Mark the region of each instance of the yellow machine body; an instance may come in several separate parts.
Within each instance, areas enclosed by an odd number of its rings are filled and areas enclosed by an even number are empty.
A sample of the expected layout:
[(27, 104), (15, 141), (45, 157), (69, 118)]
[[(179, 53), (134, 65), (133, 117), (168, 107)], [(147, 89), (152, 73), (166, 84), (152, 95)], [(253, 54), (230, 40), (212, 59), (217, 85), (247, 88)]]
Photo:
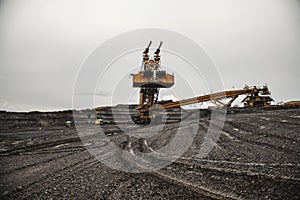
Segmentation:
[(160, 71), (141, 71), (137, 74), (134, 74), (133, 77), (133, 87), (150, 87), (165, 88), (169, 88), (173, 86), (174, 84), (174, 75), (168, 74), (167, 75), (166, 71), (158, 70)]

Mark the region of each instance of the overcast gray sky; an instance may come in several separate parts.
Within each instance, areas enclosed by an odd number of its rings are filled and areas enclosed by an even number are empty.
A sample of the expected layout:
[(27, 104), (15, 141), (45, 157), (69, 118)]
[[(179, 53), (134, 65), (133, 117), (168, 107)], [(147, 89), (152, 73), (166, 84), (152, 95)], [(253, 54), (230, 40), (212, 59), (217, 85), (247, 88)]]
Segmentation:
[[(67, 109), (72, 107), (72, 100), (73, 84), (77, 73), (82, 63), (92, 50), (105, 41), (116, 35), (128, 31), (144, 28), (157, 28), (173, 30), (187, 36), (203, 46), (217, 66), (223, 79), (225, 89), (242, 88), (244, 84), (253, 85), (261, 85), (268, 83), (273, 97), (277, 102), (291, 100), (300, 99), (299, 79), (300, 65), (300, 2), (296, 0), (233, 0), (223, 1), (209, 0), (205, 1), (197, 0), (176, 1), (172, 0), (159, 1), (155, 0), (150, 1), (132, 0), (125, 1), (55, 0), (2, 0), (0, 6), (0, 109), (21, 111), (36, 110), (50, 110)], [(127, 71), (135, 69), (140, 63), (140, 57), (136, 57), (136, 65)], [(106, 103), (99, 98), (99, 105)]]

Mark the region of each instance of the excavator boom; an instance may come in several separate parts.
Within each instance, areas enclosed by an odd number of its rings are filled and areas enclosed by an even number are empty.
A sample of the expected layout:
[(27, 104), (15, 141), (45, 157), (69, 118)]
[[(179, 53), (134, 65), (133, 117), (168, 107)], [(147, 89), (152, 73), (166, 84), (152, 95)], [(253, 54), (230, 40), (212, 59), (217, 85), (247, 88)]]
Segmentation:
[[(198, 103), (207, 101), (224, 99), (225, 98), (231, 98), (235, 99), (240, 95), (247, 94), (254, 95), (258, 95), (258, 93), (260, 93), (264, 95), (270, 94), (270, 93), (267, 86), (263, 86), (262, 88), (258, 88), (255, 86), (251, 88), (247, 87), (241, 90), (236, 90), (226, 91), (204, 95), (187, 99), (182, 100), (169, 103), (158, 106), (158, 108), (163, 109), (167, 109), (175, 107)], [(232, 102), (233, 101), (230, 101), (230, 105)]]

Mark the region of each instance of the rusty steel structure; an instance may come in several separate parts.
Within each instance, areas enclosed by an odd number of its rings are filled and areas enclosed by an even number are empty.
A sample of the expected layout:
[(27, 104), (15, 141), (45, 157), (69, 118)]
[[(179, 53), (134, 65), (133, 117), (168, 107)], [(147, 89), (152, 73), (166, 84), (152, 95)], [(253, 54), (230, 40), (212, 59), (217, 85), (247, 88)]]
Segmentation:
[(138, 108), (137, 108), (139, 112), (139, 116), (136, 116), (134, 120), (144, 122), (150, 122), (150, 119), (154, 117), (149, 111), (150, 107), (156, 104), (158, 100), (159, 90), (161, 88), (171, 88), (174, 84), (174, 75), (168, 73), (160, 68), (161, 64), (160, 57), (160, 50), (162, 43), (161, 41), (158, 47), (154, 53), (154, 57), (153, 59), (149, 57), (149, 49), (152, 43), (151, 40), (149, 44), (145, 49), (143, 53), (143, 62), (140, 70), (137, 74), (133, 74), (133, 87), (140, 87), (140, 99)]
[[(248, 95), (245, 99), (249, 97), (253, 98), (253, 103), (251, 99), (251, 103), (247, 104), (250, 107), (260, 107), (270, 105), (270, 101), (274, 100), (272, 99), (268, 96), (261, 96), (264, 95), (268, 95), (271, 93), (266, 85), (260, 88), (259, 88), (255, 86), (251, 87), (247, 86), (244, 87), (244, 89), (238, 90), (234, 90), (226, 91), (204, 95), (187, 99), (182, 100), (168, 103), (166, 104), (160, 105), (156, 108), (162, 108), (167, 109), (175, 107), (204, 102), (209, 101), (219, 101), (223, 99), (226, 99), (231, 98), (224, 106), (230, 107), (233, 101), (240, 95)], [(265, 98), (263, 97), (269, 97), (265, 103), (261, 104), (259, 103)], [(256, 98), (256, 103), (255, 101)]]
[[(140, 71), (136, 74), (132, 74), (133, 86), (140, 88), (140, 96), (139, 105), (137, 108), (139, 114), (131, 117), (137, 123), (150, 123), (151, 119), (156, 117), (156, 110), (167, 109), (182, 106), (209, 101), (216, 103), (222, 104), (222, 106), (230, 107), (234, 100), (240, 95), (247, 95), (247, 97), (242, 101), (245, 106), (252, 107), (268, 107), (273, 100), (270, 96), (270, 91), (266, 85), (259, 88), (255, 86), (250, 87), (246, 85), (243, 89), (239, 90), (234, 90), (219, 92), (211, 94), (199, 96), (178, 101), (165, 103), (166, 104), (158, 104), (159, 88), (171, 88), (174, 84), (174, 74), (168, 74), (165, 70), (161, 70), (160, 50), (162, 43), (161, 41), (158, 47), (154, 53), (154, 58), (149, 58), (149, 49), (152, 42), (150, 41), (149, 45), (145, 49), (143, 53), (143, 62)], [(231, 99), (225, 104), (221, 102), (222, 99)]]

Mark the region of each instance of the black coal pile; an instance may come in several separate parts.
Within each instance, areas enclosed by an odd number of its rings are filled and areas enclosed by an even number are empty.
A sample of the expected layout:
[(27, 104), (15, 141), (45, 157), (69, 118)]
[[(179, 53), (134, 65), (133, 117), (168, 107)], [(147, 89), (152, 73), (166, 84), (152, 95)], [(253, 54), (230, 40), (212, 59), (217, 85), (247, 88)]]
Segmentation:
[[(76, 112), (74, 119), (72, 111), (39, 113), (41, 112), (19, 113), (0, 112), (0, 155), (1, 159), (0, 182), (0, 199), (178, 199), (296, 199), (300, 197), (300, 109), (248, 109), (238, 108), (228, 109), (224, 124), (220, 125), (217, 120), (213, 122), (211, 111), (207, 110), (199, 111), (184, 111), (178, 108), (165, 113), (164, 123), (134, 126), (130, 118), (130, 112), (134, 112), (132, 108), (128, 113), (125, 105), (118, 108), (107, 108), (96, 113), (90, 110)], [(100, 129), (104, 132), (109, 140), (124, 150), (134, 155), (140, 152), (146, 153), (153, 152), (157, 153), (174, 139), (180, 128), (191, 129), (196, 133), (194, 140), (183, 154), (175, 159), (172, 163), (158, 170), (141, 173), (129, 173), (113, 169), (91, 155), (79, 136), (76, 127), (86, 130), (86, 134), (99, 134)], [(206, 141), (208, 130), (219, 130), (217, 140)], [(204, 157), (199, 157), (199, 152), (207, 147), (212, 144), (212, 148)], [(151, 136), (144, 140), (133, 136), (148, 132)], [(74, 120), (79, 123), (75, 126), (66, 127), (65, 122)], [(104, 120), (103, 125), (95, 124), (96, 118)], [(100, 144), (105, 147), (108, 141), (104, 141)]]

